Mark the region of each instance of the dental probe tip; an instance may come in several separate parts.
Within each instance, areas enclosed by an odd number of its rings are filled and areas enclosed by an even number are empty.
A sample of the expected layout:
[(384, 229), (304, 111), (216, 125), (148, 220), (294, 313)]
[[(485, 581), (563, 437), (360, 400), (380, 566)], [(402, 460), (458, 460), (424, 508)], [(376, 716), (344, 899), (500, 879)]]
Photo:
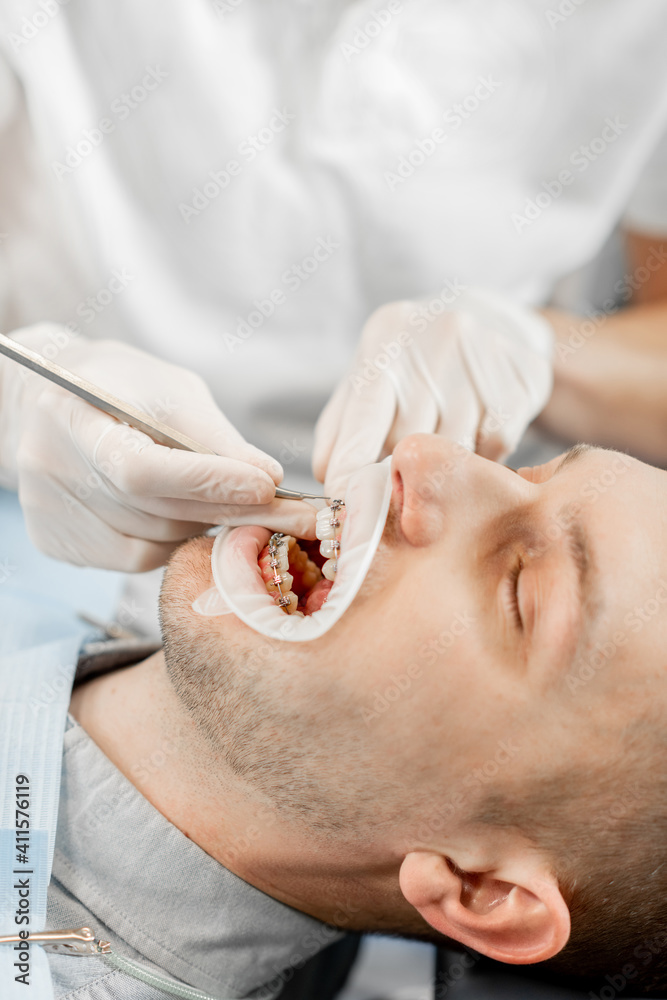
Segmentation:
[(306, 499), (318, 499), (327, 501), (331, 499), (331, 498), (324, 496), (311, 494), (306, 492), (291, 490), (281, 487), (276, 487), (275, 492), (276, 498), (301, 500)]

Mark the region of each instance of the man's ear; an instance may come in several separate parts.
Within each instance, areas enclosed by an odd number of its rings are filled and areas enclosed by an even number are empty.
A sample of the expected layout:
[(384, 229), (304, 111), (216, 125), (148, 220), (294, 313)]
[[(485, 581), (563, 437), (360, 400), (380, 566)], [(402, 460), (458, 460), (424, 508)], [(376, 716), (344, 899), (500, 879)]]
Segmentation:
[(570, 935), (570, 913), (556, 881), (543, 859), (530, 855), (511, 858), (498, 871), (464, 872), (445, 856), (434, 852), (410, 852), (403, 861), (400, 872), (400, 884), (403, 895), (431, 926), (441, 933), (488, 957), (510, 964), (529, 964), (546, 960), (561, 951)]

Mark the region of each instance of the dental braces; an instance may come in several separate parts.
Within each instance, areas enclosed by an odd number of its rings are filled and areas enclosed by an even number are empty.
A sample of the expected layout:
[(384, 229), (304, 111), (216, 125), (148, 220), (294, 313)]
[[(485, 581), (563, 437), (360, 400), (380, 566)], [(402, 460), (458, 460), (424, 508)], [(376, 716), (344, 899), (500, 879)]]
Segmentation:
[[(345, 505), (343, 500), (333, 499), (329, 506), (318, 512), (317, 519), (317, 535), (321, 540), (320, 551), (324, 546), (327, 550), (327, 558), (335, 560), (332, 569), (335, 576), (338, 566), (338, 557), (340, 549), (340, 541), (335, 532), (342, 525), (338, 514)], [(281, 565), (285, 560), (280, 556), (286, 556), (287, 552), (286, 543), (286, 536), (284, 532), (274, 532), (271, 537), (268, 544), (268, 551), (270, 558), (269, 565), (272, 571), (272, 582), (275, 587), (274, 600), (277, 605), (282, 608), (288, 607), (291, 603), (289, 598), (283, 589), (284, 579), (280, 571)], [(334, 538), (322, 538), (322, 534), (329, 534), (333, 532)]]
[(282, 532), (275, 532), (271, 537), (269, 543), (270, 566), (273, 573), (272, 581), (277, 588), (277, 592), (274, 599), (278, 606), (282, 607), (289, 606), (290, 601), (282, 589), (283, 579), (279, 571), (281, 561), (279, 557), (280, 552), (280, 548), (285, 546), (285, 534)]
[(334, 499), (331, 503), (328, 509), (331, 513), (331, 517), (328, 521), (329, 526), (334, 530), (334, 539), (322, 540), (323, 544), (328, 540), (330, 544), (329, 546), (331, 553), (328, 558), (334, 558), (334, 563), (333, 572), (337, 573), (338, 564), (337, 562), (340, 549), (340, 540), (335, 534), (337, 528), (340, 527), (341, 522), (338, 516), (340, 509), (345, 506), (342, 500)]

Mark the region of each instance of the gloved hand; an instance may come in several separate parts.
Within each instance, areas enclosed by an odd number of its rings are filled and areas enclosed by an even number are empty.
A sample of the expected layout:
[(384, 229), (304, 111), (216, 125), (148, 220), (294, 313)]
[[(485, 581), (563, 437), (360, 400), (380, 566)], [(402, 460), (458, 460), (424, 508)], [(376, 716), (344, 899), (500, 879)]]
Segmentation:
[(305, 537), (314, 538), (314, 508), (304, 502), (274, 499), (275, 485), (283, 478), (280, 463), (246, 442), (219, 409), (199, 376), (116, 341), (87, 341), (51, 324), (41, 324), (13, 333), (13, 338), (210, 448), (223, 457), (200, 455), (158, 445), (144, 434), (125, 425), (0, 355), (0, 476), (2, 485), (17, 488), (32, 541), (48, 555), (76, 564), (137, 572), (162, 565), (179, 542), (211, 525), (253, 523)]
[(390, 303), (374, 312), (365, 325), (353, 363), (322, 412), (316, 427), (313, 469), (329, 496), (343, 496), (348, 476), (357, 468), (390, 454), (400, 439), (413, 432), (441, 433), (493, 460), (500, 460), (514, 449), (528, 424), (547, 402), (551, 390), (553, 333), (549, 324), (537, 313), (494, 294), (478, 291), (463, 291), (452, 307), (435, 315), (430, 306), (413, 301)]

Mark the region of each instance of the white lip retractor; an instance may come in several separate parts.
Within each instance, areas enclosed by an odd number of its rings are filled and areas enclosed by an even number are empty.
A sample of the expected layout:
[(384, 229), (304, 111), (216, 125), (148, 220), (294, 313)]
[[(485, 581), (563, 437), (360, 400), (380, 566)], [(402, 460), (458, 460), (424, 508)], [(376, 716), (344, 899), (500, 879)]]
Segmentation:
[[(382, 462), (366, 467), (351, 475), (345, 497), (346, 516), (339, 545), (335, 547), (336, 569), (333, 585), (322, 608), (307, 616), (287, 615), (279, 605), (283, 596), (277, 565), (277, 551), (273, 551), (271, 564), (276, 584), (276, 599), (268, 593), (257, 562), (260, 551), (269, 540), (265, 530), (253, 527), (225, 528), (217, 535), (211, 554), (212, 574), (216, 586), (203, 593), (193, 604), (193, 609), (201, 615), (213, 617), (233, 613), (252, 629), (269, 638), (294, 642), (312, 641), (326, 633), (345, 613), (361, 588), (383, 533), (392, 494), (390, 457)], [(270, 540), (275, 550), (281, 536), (277, 533)], [(335, 506), (331, 514), (335, 518), (337, 510)]]

